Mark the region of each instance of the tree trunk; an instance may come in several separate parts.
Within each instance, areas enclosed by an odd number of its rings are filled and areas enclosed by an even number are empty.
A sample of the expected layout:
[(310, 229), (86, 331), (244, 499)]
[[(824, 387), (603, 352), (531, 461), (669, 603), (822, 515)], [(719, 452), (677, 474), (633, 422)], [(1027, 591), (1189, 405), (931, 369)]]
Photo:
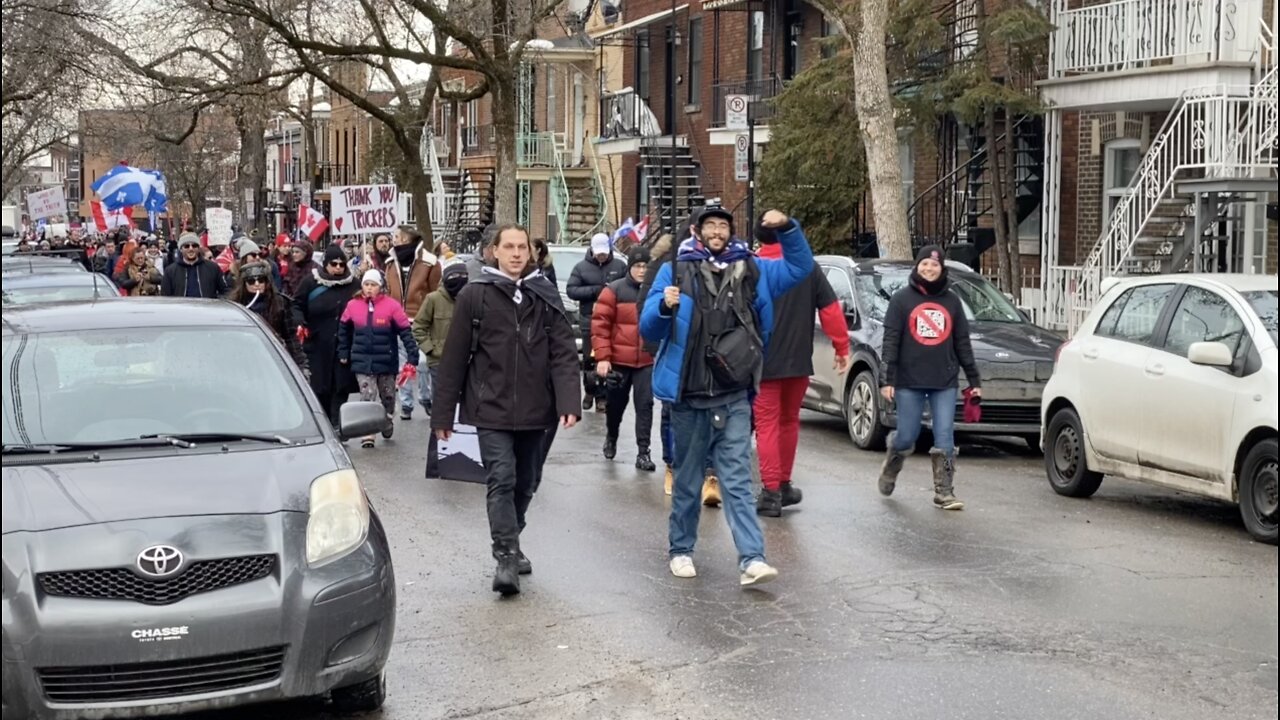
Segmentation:
[(493, 222), (497, 224), (516, 222), (518, 217), (517, 181), (516, 177), (517, 165), (517, 108), (518, 100), (515, 84), (516, 71), (515, 63), (509, 76), (500, 80), (491, 78), (492, 108), (495, 142), (496, 162), (494, 184), (495, 204)]
[(1004, 178), (1001, 168), (1001, 155), (997, 145), (998, 139), (994, 106), (988, 105), (984, 111), (984, 126), (987, 169), (992, 203), (992, 220), (995, 233), (995, 246), (998, 264), (998, 284), (1000, 289), (1007, 292), (1009, 288), (1010, 264), (1008, 249), (1008, 231), (1006, 224)]
[[(240, 142), (239, 161), (239, 170), (236, 183), (236, 202), (243, 210), (242, 215), (246, 229), (260, 226), (263, 212), (266, 165), (264, 133), (265, 129), (265, 122), (251, 104), (245, 111), (245, 116), (237, 122)], [(246, 197), (252, 197), (252, 208), (245, 205)]]
[(403, 133), (395, 133), (396, 143), (405, 155), (405, 161), (402, 165), (402, 170), (406, 173), (413, 205), (416, 217), (415, 222), (428, 248), (434, 248), (435, 244), (433, 229), (433, 221), (428, 200), (428, 196), (431, 191), (431, 179), (426, 175), (424, 159), (421, 150), (422, 124), (417, 124), (405, 128)]
[(1015, 120), (1006, 112), (1005, 166), (1008, 180), (1006, 184), (1005, 203), (1008, 233), (1009, 285), (1007, 291), (1016, 297), (1020, 297), (1022, 285), (1020, 247), (1017, 196), (1018, 175), (1017, 170), (1017, 150), (1014, 134)]
[(888, 83), (886, 56), (886, 28), (888, 13), (888, 0), (861, 0), (859, 4), (859, 25), (854, 42), (855, 64), (855, 105), (865, 142), (869, 183), (873, 200), (877, 238), (884, 256), (893, 259), (911, 259), (913, 255), (912, 244), (908, 229), (898, 149), (898, 139)]

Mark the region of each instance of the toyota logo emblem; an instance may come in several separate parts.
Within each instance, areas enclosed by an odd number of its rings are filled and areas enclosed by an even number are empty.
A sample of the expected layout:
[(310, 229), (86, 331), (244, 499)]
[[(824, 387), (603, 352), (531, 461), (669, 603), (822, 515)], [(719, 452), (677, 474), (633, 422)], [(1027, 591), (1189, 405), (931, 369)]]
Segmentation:
[(154, 545), (144, 549), (138, 554), (136, 562), (137, 567), (142, 574), (152, 577), (166, 577), (174, 574), (181, 568), (183, 561), (183, 554), (176, 548), (169, 545)]

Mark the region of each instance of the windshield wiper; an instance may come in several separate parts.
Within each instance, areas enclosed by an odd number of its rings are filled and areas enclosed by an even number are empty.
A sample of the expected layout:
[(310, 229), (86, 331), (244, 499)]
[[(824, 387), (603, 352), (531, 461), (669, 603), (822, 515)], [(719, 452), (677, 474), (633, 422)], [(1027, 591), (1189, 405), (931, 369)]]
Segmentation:
[[(3, 454), (56, 454), (65, 452), (90, 451), (136, 447), (144, 447), (162, 444), (176, 444), (172, 439), (149, 437), (140, 438), (105, 441), (62, 443), (22, 444), (9, 444), (3, 446)], [(191, 443), (183, 443), (189, 447)]]
[(192, 432), (190, 433), (170, 433), (142, 435), (140, 439), (160, 439), (181, 447), (192, 447), (198, 442), (236, 441), (247, 440), (286, 445), (292, 445), (293, 441), (288, 438), (278, 434), (262, 433), (203, 432)]

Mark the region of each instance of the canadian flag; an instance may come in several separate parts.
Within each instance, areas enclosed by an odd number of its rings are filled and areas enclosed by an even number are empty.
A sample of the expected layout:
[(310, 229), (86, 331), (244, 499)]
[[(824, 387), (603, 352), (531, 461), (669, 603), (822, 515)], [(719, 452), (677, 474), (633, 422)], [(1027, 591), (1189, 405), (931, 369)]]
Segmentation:
[(95, 228), (101, 234), (120, 227), (134, 228), (131, 212), (132, 206), (127, 206), (115, 211), (106, 210), (100, 201), (91, 201), (91, 213)]
[(304, 234), (314, 243), (325, 231), (328, 226), (328, 222), (324, 215), (314, 210), (309, 205), (299, 204), (297, 226), (299, 231)]

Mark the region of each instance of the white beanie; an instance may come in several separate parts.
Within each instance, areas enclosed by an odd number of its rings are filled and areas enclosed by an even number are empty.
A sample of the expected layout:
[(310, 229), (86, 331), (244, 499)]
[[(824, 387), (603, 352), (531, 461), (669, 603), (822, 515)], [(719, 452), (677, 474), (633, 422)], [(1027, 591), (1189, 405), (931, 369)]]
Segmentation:
[(383, 283), (383, 278), (382, 274), (378, 269), (371, 268), (366, 270), (362, 276), (361, 283), (377, 283), (380, 287)]
[(591, 253), (594, 255), (607, 254), (611, 252), (611, 243), (609, 235), (602, 233), (597, 233), (591, 238), (590, 247)]

